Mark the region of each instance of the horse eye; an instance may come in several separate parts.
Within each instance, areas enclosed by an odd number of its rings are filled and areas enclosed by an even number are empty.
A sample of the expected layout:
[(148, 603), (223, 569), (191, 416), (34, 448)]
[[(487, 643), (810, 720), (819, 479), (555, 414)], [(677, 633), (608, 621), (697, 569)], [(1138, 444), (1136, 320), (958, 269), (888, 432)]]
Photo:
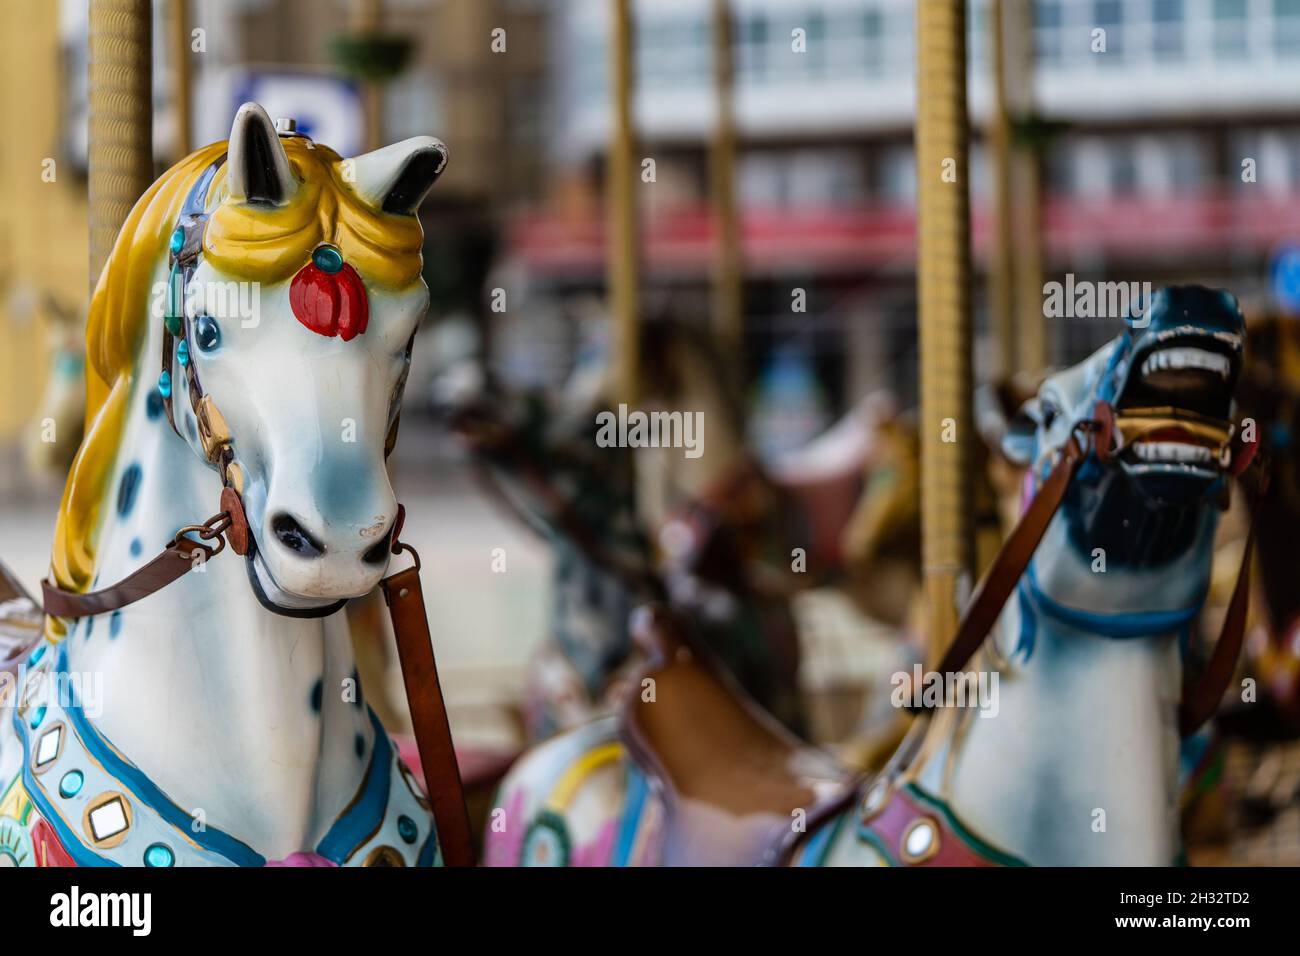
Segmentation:
[(1051, 428), (1058, 414), (1058, 410), (1053, 405), (1042, 405), (1042, 426), (1045, 430)]
[(198, 317), (195, 323), (195, 338), (201, 351), (210, 352), (217, 348), (220, 343), (220, 329), (215, 319), (209, 315), (203, 315)]

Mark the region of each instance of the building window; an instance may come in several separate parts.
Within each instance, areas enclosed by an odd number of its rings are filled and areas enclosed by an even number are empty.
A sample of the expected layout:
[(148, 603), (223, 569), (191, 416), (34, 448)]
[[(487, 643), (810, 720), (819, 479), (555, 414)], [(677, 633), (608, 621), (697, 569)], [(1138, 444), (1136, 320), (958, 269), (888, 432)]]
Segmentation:
[(1300, 56), (1300, 0), (1273, 0), (1274, 29), (1273, 34), (1275, 52), (1280, 56), (1291, 57)]
[(1123, 197), (1134, 195), (1138, 191), (1139, 179), (1138, 165), (1133, 144), (1129, 142), (1116, 142), (1110, 148), (1110, 192), (1112, 196)]
[(862, 24), (866, 66), (867, 72), (874, 75), (882, 71), (884, 56), (883, 34), (884, 29), (882, 12), (877, 8), (871, 8), (864, 12), (862, 18)]
[(1213, 45), (1216, 56), (1221, 59), (1240, 59), (1246, 56), (1248, 46), (1247, 0), (1213, 0)]
[(1105, 53), (1098, 54), (1103, 63), (1117, 65), (1123, 61), (1124, 47), (1123, 6), (1121, 0), (1093, 0), (1093, 28), (1105, 30)]
[(1062, 58), (1062, 7), (1061, 0), (1038, 0), (1034, 9), (1034, 24), (1035, 54), (1038, 61), (1046, 65), (1058, 65)]
[(813, 12), (808, 15), (806, 25), (806, 39), (807, 43), (806, 52), (802, 58), (806, 60), (808, 69), (813, 76), (822, 77), (827, 73), (827, 33), (825, 16), (819, 12)]
[(1184, 36), (1185, 17), (1183, 0), (1153, 0), (1153, 51), (1156, 59), (1165, 61), (1181, 59), (1184, 54), (1185, 41)]
[(744, 74), (751, 80), (765, 81), (768, 77), (768, 62), (767, 49), (769, 34), (769, 22), (764, 14), (756, 14), (744, 18), (740, 23), (739, 35), (740, 41), (738, 53), (738, 72)]

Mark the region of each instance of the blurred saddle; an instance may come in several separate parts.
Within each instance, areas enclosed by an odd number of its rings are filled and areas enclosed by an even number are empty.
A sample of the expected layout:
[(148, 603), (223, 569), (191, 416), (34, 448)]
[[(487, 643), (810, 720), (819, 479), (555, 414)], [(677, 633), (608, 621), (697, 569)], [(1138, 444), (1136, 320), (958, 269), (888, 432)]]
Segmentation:
[(41, 607), (35, 602), (18, 581), (16, 576), (0, 561), (0, 671), (15, 673), (31, 648), (41, 639), (43, 619)]
[(622, 713), (621, 732), (634, 763), (661, 787), (667, 815), (662, 861), (664, 865), (768, 865), (776, 862), (785, 843), (802, 830), (803, 824), (849, 791), (853, 775), (826, 753), (799, 740), (749, 698), (729, 674), (688, 642), (683, 627), (658, 608), (639, 611), (633, 626), (639, 642), (652, 648), (652, 661), (635, 687)]

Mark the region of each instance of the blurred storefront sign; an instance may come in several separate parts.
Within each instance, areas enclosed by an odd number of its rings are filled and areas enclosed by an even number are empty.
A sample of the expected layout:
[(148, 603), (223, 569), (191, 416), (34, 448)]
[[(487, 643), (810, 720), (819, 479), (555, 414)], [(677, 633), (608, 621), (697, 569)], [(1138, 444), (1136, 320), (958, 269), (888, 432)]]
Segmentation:
[[(1059, 258), (1101, 253), (1133, 260), (1154, 257), (1183, 262), (1189, 255), (1212, 261), (1230, 253), (1254, 252), (1261, 255), (1293, 236), (1300, 213), (1300, 198), (1207, 191), (1197, 195), (1102, 201), (1059, 197), (1047, 201), (1044, 228), (1049, 255)], [(901, 203), (838, 207), (747, 209), (742, 214), (742, 247), (751, 274), (777, 274), (815, 269), (830, 273), (856, 273), (864, 269), (906, 272), (915, 266), (915, 211)], [(512, 218), (507, 242), (512, 256), (535, 274), (578, 277), (598, 274), (604, 257), (603, 220), (598, 216), (576, 217), (531, 211)], [(715, 235), (707, 208), (687, 206), (657, 215), (644, 225), (645, 257), (653, 272), (704, 275)], [(983, 208), (975, 208), (972, 218), (977, 259), (987, 252), (990, 224)], [(1295, 245), (1289, 275), (1296, 308), (1300, 308), (1300, 247)]]
[(260, 103), (272, 118), (287, 117), (296, 120), (298, 131), (315, 140), (329, 145), (344, 156), (352, 156), (364, 151), (364, 121), (362, 101), (353, 82), (322, 71), (248, 68), (238, 67), (207, 76), (198, 89), (198, 102), (195, 109), (196, 143), (227, 139), (231, 120), (242, 103), (252, 101)]

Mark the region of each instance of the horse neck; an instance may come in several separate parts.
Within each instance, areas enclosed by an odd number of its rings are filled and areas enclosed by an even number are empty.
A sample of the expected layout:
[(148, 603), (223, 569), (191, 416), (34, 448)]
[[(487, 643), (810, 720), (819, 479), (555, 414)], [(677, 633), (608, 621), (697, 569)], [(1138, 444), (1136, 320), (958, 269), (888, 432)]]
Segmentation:
[[(272, 859), (313, 845), (356, 792), (373, 746), (373, 729), (360, 695), (345, 615), (302, 620), (273, 614), (258, 604), (247, 579), (243, 560), (228, 550), (202, 568), (122, 611), (81, 620), (67, 637), (68, 671), (94, 675), (100, 699), (86, 712), (101, 733), (182, 808), (202, 809), (207, 823), (234, 835)], [(154, 556), (181, 526), (201, 522), (216, 511), (220, 480), (173, 431), (156, 400), (149, 402), (154, 381), (139, 374), (130, 397), (130, 407), (104, 503), (94, 586), (105, 587), (123, 578)], [(178, 426), (191, 415), (183, 399), (174, 403)], [(156, 331), (142, 355), (151, 359), (161, 346)], [(136, 368), (154, 368), (150, 359)]]
[[(923, 787), (946, 796), (957, 815), (985, 840), (1028, 862), (1041, 865), (1169, 865), (1178, 855), (1179, 742), (1177, 711), (1181, 687), (1180, 632), (1191, 624), (1157, 623), (1139, 613), (1096, 619), (1096, 626), (1064, 621), (1031, 602), (1014, 598), (1003, 618), (1005, 648), (1026, 647), (1023, 637), (1033, 636), (1028, 659), (1000, 673), (995, 709), (964, 715), (942, 731), (950, 734), (919, 773)], [(1207, 580), (1212, 517), (1196, 548), (1158, 575), (1095, 574), (1069, 551), (1058, 519), (1040, 547), (1033, 580), (1051, 579), (1057, 597), (1074, 590), (1073, 608), (1137, 607), (1133, 596), (1145, 593), (1149, 611), (1195, 608), (1195, 582)], [(1132, 624), (1139, 633), (1112, 637), (1119, 623)]]

